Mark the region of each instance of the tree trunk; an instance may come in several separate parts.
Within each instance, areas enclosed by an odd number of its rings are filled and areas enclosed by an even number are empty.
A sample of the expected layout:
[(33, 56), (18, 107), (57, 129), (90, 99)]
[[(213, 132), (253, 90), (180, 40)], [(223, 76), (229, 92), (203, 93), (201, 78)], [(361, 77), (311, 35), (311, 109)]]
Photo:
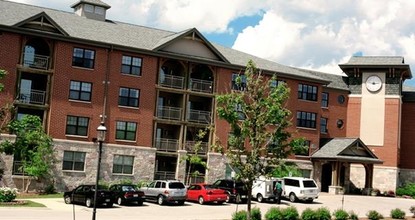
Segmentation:
[(247, 220), (251, 220), (251, 208), (252, 194), (251, 196), (252, 192), (252, 186), (250, 187), (248, 186), (247, 204)]

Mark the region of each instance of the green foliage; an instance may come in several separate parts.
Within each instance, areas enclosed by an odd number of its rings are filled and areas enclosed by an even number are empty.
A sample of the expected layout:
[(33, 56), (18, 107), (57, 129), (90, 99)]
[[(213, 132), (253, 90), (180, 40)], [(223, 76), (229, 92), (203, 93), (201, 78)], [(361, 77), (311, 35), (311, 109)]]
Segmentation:
[(367, 219), (373, 220), (377, 220), (385, 218), (380, 214), (380, 213), (375, 210), (369, 210), (369, 212), (365, 215), (369, 218)]
[(413, 215), (414, 217), (415, 215), (415, 206), (411, 206), (409, 210), (410, 210), (410, 211)]
[(406, 213), (402, 210), (398, 208), (394, 209), (392, 209), (390, 213), (390, 216), (394, 219), (405, 219), (405, 217)]
[[(7, 74), (7, 71), (6, 71), (2, 69), (0, 69), (0, 80), (4, 78)], [(3, 91), (4, 87), (4, 86), (1, 82), (0, 84), (0, 92)]]
[(331, 218), (331, 214), (329, 209), (325, 207), (321, 207), (316, 210), (317, 219), (322, 220), (330, 220)]
[(281, 209), (278, 207), (271, 207), (266, 213), (265, 215), (265, 219), (268, 220), (282, 220), (283, 218), (283, 216), (282, 209)]
[(349, 219), (354, 220), (358, 220), (359, 219), (357, 214), (353, 211), (350, 211), (349, 214)]
[(243, 210), (240, 210), (240, 211), (233, 213), (232, 218), (232, 220), (246, 220), (247, 218), (247, 211)]
[(10, 202), (14, 200), (17, 196), (17, 189), (13, 188), (4, 187), (0, 187), (0, 202)]
[(333, 214), (335, 218), (335, 220), (345, 220), (349, 219), (349, 214), (347, 213), (348, 212), (342, 209), (338, 209), (334, 211)]
[(409, 196), (413, 198), (415, 198), (415, 183), (406, 183), (404, 186), (400, 187), (396, 190), (396, 195), (399, 196)]
[(251, 220), (261, 220), (262, 218), (261, 211), (260, 209), (256, 207), (257, 208), (253, 208), (251, 211)]
[(294, 207), (288, 207), (282, 210), (283, 219), (286, 220), (297, 220), (299, 219), (299, 215), (298, 210)]
[[(22, 163), (22, 170), (24, 173), (37, 179), (43, 178), (47, 179), (51, 177), (50, 173), (54, 160), (52, 139), (44, 132), (40, 118), (38, 116), (26, 115), (20, 120), (13, 120), (7, 126), (11, 133), (15, 134), (16, 138), (14, 142), (7, 140), (0, 143), (0, 151), (10, 155), (14, 155), (14, 158), (18, 160)], [(30, 180), (26, 188), (26, 192), (30, 184)]]
[(302, 212), (301, 217), (301, 219), (304, 220), (320, 220), (317, 217), (317, 213), (312, 209), (311, 208), (307, 208)]
[(145, 187), (146, 186), (151, 182), (147, 180), (141, 180), (136, 184), (138, 188)]
[(49, 184), (45, 187), (44, 192), (46, 194), (56, 194), (56, 187), (55, 189), (54, 184)]
[(301, 171), (299, 170), (297, 165), (293, 163), (289, 162), (282, 162), (274, 169), (273, 170), (271, 175), (274, 177), (278, 177), (280, 178), (289, 176), (290, 173), (292, 175), (290, 176), (298, 177), (296, 176), (301, 177), (302, 175)]

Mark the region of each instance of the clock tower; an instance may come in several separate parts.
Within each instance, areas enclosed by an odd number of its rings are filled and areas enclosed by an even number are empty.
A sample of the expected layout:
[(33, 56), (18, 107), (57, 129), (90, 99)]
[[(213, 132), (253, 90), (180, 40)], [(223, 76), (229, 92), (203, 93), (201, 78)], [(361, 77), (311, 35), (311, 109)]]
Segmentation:
[[(380, 56), (370, 57), (361, 56), (359, 57), (351, 57), (347, 63), (338, 65), (348, 77), (348, 83), (350, 91), (347, 111), (347, 118), (346, 137), (359, 137), (364, 143), (377, 157), (383, 161), (383, 165), (375, 166), (374, 173), (373, 187), (378, 188), (386, 188), (395, 189), (398, 181), (401, 126), (402, 98), (402, 84), (405, 79), (411, 78), (411, 74), (409, 65), (404, 63), (404, 57), (398, 57)], [(388, 184), (387, 186), (383, 185), (376, 186), (377, 182), (379, 184)], [(391, 180), (385, 183), (385, 179)], [(353, 175), (351, 175), (351, 180), (353, 179)], [(357, 174), (355, 177), (359, 178)]]

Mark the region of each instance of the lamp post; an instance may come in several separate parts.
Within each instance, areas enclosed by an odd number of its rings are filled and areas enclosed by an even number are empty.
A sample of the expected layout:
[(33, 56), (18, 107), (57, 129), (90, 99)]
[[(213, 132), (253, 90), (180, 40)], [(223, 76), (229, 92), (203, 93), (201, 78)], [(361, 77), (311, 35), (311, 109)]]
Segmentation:
[(93, 211), (92, 220), (95, 220), (96, 218), (96, 205), (98, 188), (100, 171), (101, 157), (103, 141), (105, 140), (106, 131), (107, 131), (106, 127), (105, 127), (103, 122), (102, 121), (99, 127), (98, 125), (97, 132), (97, 141), (99, 142), (98, 159), (97, 169), (96, 178), (95, 188), (93, 206)]

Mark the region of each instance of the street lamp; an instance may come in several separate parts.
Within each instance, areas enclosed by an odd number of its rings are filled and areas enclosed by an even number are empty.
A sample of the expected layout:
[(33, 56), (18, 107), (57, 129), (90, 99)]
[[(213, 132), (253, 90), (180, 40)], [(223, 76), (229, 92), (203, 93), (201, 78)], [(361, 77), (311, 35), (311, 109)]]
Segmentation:
[(92, 220), (95, 220), (96, 218), (96, 205), (98, 188), (99, 178), (100, 171), (101, 157), (103, 141), (105, 141), (105, 137), (107, 129), (104, 125), (103, 121), (97, 128), (97, 141), (99, 142), (98, 159), (97, 169), (96, 178), (95, 188), (93, 206), (93, 211)]

